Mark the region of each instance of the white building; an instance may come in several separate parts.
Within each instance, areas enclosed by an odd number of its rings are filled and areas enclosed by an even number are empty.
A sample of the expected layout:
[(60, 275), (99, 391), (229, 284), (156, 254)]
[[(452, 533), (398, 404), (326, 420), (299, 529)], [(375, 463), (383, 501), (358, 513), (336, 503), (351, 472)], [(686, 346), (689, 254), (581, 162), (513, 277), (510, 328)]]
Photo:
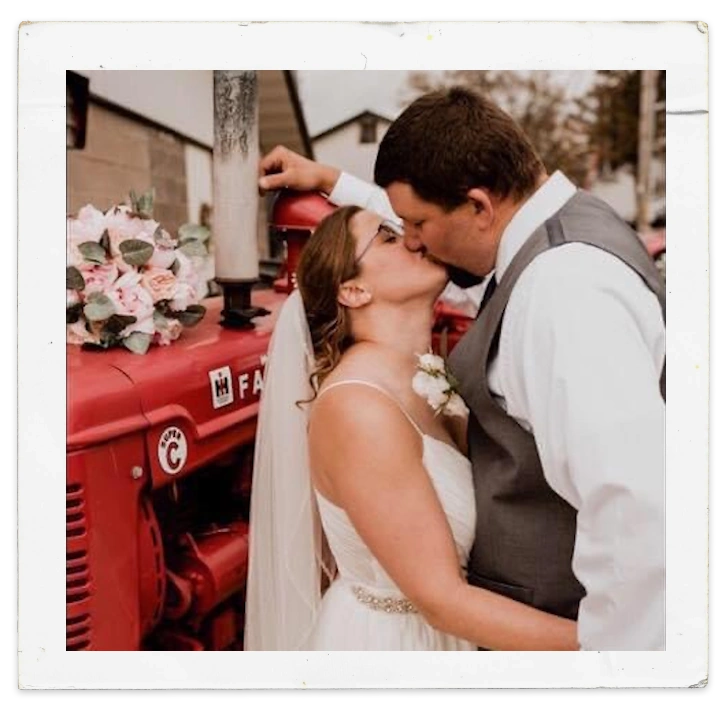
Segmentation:
[(386, 131), (393, 120), (371, 111), (364, 111), (327, 129), (311, 138), (315, 159), (320, 162), (334, 166), (369, 182), (373, 181), (373, 170), (379, 145)]

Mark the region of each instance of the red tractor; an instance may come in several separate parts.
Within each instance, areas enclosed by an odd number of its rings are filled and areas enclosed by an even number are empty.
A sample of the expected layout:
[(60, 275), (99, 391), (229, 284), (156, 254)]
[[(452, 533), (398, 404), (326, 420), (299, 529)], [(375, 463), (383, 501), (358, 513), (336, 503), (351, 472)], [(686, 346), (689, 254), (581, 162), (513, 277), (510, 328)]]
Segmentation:
[[(69, 345), (67, 355), (68, 384), (66, 522), (67, 650), (238, 650), (242, 648), (248, 543), (248, 517), (256, 423), (268, 344), (278, 309), (294, 285), (295, 266), (306, 237), (332, 207), (321, 196), (284, 194), (276, 201), (272, 227), (287, 241), (287, 268), (273, 288), (252, 290), (252, 305), (269, 310), (249, 328), (227, 328), (220, 324), (223, 298), (208, 299), (205, 319), (171, 346), (152, 349), (142, 357), (123, 350), (96, 352)], [(466, 328), (467, 318), (442, 306), (435, 328), (435, 343), (452, 345)]]

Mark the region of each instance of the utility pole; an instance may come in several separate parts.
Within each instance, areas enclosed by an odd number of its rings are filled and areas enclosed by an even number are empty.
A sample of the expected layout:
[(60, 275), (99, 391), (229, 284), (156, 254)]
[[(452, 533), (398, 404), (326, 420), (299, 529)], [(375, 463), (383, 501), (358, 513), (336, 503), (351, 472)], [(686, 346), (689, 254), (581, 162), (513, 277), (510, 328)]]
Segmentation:
[(643, 70), (639, 73), (641, 79), (638, 154), (638, 163), (636, 189), (637, 215), (636, 224), (638, 232), (642, 232), (648, 230), (650, 219), (650, 205), (652, 194), (652, 158), (654, 150), (656, 101), (658, 70)]

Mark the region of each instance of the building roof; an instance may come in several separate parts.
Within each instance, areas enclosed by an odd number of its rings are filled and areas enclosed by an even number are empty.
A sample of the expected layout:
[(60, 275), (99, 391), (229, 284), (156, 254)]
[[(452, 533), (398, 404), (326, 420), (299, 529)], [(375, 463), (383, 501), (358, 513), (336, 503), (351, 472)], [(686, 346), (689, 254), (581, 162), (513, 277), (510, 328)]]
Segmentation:
[(393, 119), (372, 111), (365, 110), (335, 125), (316, 135), (312, 136), (311, 140), (314, 141), (336, 132), (346, 127), (351, 124), (359, 121), (363, 118), (373, 117), (378, 120), (389, 124), (393, 123)]

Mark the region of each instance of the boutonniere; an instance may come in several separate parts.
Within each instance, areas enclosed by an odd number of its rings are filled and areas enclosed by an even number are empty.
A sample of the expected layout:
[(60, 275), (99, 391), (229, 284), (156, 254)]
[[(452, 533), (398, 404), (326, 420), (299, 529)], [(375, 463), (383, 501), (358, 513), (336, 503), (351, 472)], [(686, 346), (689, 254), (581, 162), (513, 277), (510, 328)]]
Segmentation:
[(467, 416), (468, 410), (464, 401), (457, 391), (458, 383), (447, 367), (443, 358), (432, 353), (427, 353), (418, 357), (417, 369), (412, 381), (413, 388), (416, 393), (426, 399), (437, 415), (441, 413), (447, 416)]

